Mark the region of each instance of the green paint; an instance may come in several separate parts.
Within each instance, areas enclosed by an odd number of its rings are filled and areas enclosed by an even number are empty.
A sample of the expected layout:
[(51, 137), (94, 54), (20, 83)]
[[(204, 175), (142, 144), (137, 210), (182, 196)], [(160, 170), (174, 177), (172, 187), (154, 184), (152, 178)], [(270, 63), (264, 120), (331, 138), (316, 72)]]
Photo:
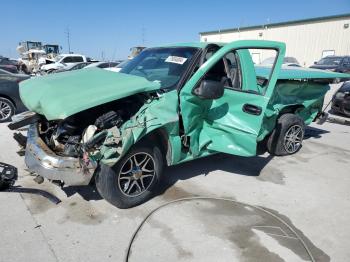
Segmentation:
[[(258, 135), (263, 121), (264, 113), (258, 116), (245, 113), (242, 110), (243, 105), (247, 103), (260, 106), (264, 112), (275, 87), (285, 51), (285, 45), (281, 43), (266, 41), (237, 41), (226, 45), (214, 54), (193, 76), (184, 87), (180, 94), (180, 105), (186, 134), (191, 137), (191, 148), (192, 152), (196, 157), (207, 151), (222, 152), (244, 156), (252, 156), (256, 154), (256, 148)], [(268, 86), (267, 85), (265, 96), (251, 93), (238, 91), (230, 89), (226, 89), (223, 97), (216, 100), (203, 100), (191, 94), (193, 89), (207, 71), (227, 53), (234, 49), (240, 49), (245, 47), (266, 48), (274, 48), (279, 50), (279, 55), (277, 59), (275, 69), (272, 73)], [(238, 54), (240, 59), (242, 71), (243, 85), (242, 90), (252, 89), (257, 91), (257, 84), (254, 66), (251, 57), (247, 55), (247, 50), (241, 50)]]
[(152, 91), (160, 88), (159, 83), (151, 82), (142, 77), (131, 75), (123, 74), (97, 68), (70, 71), (34, 78), (25, 81), (20, 84), (20, 92), (21, 98), (28, 109), (44, 115), (49, 120), (63, 119), (74, 114), (90, 108), (99, 105), (142, 92)]
[[(329, 87), (327, 82), (317, 82), (312, 80), (321, 79), (348, 78), (349, 75), (300, 68), (286, 69), (281, 67), (285, 53), (285, 44), (271, 41), (246, 40), (234, 42), (224, 45), (199, 68), (184, 85), (181, 89), (167, 92), (146, 102), (132, 118), (124, 123), (117, 132), (115, 128), (110, 129), (107, 138), (100, 151), (90, 156), (109, 165), (114, 164), (136, 143), (149, 134), (160, 129), (167, 135), (169, 152), (168, 157), (168, 164), (175, 164), (220, 152), (244, 156), (252, 156), (256, 154), (257, 143), (262, 140), (274, 129), (278, 116), (283, 112), (293, 109), (308, 124), (312, 122), (322, 107), (324, 96)], [(160, 88), (158, 83), (150, 82), (141, 77), (116, 73), (97, 69), (64, 73), (30, 80), (23, 83), (20, 88), (22, 100), (28, 108), (46, 116), (48, 120), (65, 118), (80, 111), (102, 104), (138, 93), (155, 91)], [(193, 90), (212, 66), (231, 50), (237, 50), (242, 72), (242, 90), (238, 91), (231, 88), (226, 88), (223, 96), (215, 100), (203, 100), (193, 94)], [(278, 50), (277, 60), (273, 70), (267, 68), (255, 67), (247, 48), (266, 48)], [(254, 115), (243, 112), (242, 107), (247, 103), (261, 107), (262, 113), (258, 115)], [(171, 45), (175, 47), (192, 46), (204, 49), (208, 43), (194, 44), (190, 43)], [(188, 145), (184, 146), (180, 140), (180, 116), (181, 116), (184, 135), (188, 141)], [(260, 86), (257, 82), (257, 77), (263, 77), (270, 80), (264, 86)]]
[(172, 91), (164, 94), (159, 98), (153, 100), (141, 107), (137, 114), (128, 121), (124, 123), (120, 130), (120, 135), (116, 137), (117, 143), (108, 143), (114, 136), (112, 129), (109, 133), (105, 143), (102, 147), (101, 152), (103, 157), (102, 161), (106, 164), (113, 164), (130, 149), (131, 146), (137, 142), (143, 137), (156, 129), (161, 128), (167, 133), (170, 145), (173, 151), (171, 156), (170, 163), (176, 163), (180, 158), (181, 143), (178, 135), (179, 133), (179, 120), (177, 111), (178, 105), (178, 99), (177, 90)]

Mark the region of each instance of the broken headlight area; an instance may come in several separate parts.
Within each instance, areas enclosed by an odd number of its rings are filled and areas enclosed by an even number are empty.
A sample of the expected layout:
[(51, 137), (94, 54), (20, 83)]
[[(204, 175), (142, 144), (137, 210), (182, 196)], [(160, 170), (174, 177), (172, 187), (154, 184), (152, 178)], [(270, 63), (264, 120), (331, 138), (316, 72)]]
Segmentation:
[(146, 101), (148, 97), (137, 95), (93, 108), (79, 113), (59, 121), (40, 121), (38, 125), (39, 134), (49, 148), (58, 155), (86, 159), (91, 156), (98, 160), (100, 154), (99, 152), (100, 148), (107, 137), (108, 133), (119, 133), (119, 128), (135, 114)]

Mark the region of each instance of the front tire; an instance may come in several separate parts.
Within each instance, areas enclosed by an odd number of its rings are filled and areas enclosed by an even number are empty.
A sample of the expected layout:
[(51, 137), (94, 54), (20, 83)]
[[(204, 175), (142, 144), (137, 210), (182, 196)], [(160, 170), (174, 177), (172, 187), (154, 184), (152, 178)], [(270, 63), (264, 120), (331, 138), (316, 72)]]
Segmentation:
[(0, 97), (0, 123), (6, 122), (11, 120), (11, 118), (15, 113), (15, 107), (13, 103), (8, 99), (6, 98)]
[(157, 190), (163, 170), (164, 160), (160, 150), (157, 146), (135, 145), (127, 154), (112, 167), (102, 164), (98, 173), (95, 179), (97, 189), (103, 198), (118, 208), (130, 208), (142, 204), (151, 198), (156, 194)]
[(304, 137), (305, 131), (305, 125), (303, 120), (298, 116), (294, 114), (289, 113), (283, 115), (278, 119), (276, 128), (274, 129), (267, 142), (267, 148), (269, 153), (273, 155), (278, 156), (290, 155), (294, 154), (300, 150), (302, 146), (302, 141)]

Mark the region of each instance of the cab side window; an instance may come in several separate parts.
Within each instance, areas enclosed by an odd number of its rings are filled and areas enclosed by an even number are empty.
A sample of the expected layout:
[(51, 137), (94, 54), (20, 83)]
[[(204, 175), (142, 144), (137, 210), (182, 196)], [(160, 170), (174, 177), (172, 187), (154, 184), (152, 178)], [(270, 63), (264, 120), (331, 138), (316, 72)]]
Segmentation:
[(344, 58), (343, 62), (343, 66), (349, 68), (350, 68), (350, 58), (349, 57), (345, 57), (347, 58)]
[(62, 62), (65, 63), (72, 63), (73, 61), (72, 62), (72, 57), (65, 57)]
[[(268, 49), (260, 48), (256, 49), (246, 48), (232, 50), (224, 55), (217, 63), (213, 65), (205, 75), (205, 79), (220, 82), (224, 85), (226, 89), (231, 89), (237, 91), (252, 93), (260, 95), (264, 95), (268, 86), (269, 80), (271, 76), (272, 70), (277, 57), (277, 51), (273, 49)], [(262, 59), (269, 58), (270, 64), (264, 64), (256, 60), (258, 54)]]
[(220, 59), (217, 63), (212, 66), (210, 70), (206, 73), (205, 78), (207, 80), (217, 81), (222, 83), (224, 84), (227, 79), (227, 74), (225, 69), (225, 65), (223, 59)]
[(235, 89), (240, 90), (241, 88), (241, 72), (238, 61), (237, 60), (236, 54), (232, 51), (227, 54), (221, 59), (213, 66), (211, 68), (206, 74), (205, 77), (206, 80), (210, 80), (220, 82), (225, 86), (225, 88), (231, 89)]
[(79, 56), (76, 56), (72, 57), (72, 62), (76, 63), (79, 62), (83, 62), (83, 57)]
[(235, 52), (228, 52), (223, 59), (225, 66), (226, 72), (227, 70), (228, 83), (227, 87), (232, 89), (241, 90), (242, 88), (242, 84), (241, 86), (242, 81), (241, 72), (239, 64), (238, 57)]

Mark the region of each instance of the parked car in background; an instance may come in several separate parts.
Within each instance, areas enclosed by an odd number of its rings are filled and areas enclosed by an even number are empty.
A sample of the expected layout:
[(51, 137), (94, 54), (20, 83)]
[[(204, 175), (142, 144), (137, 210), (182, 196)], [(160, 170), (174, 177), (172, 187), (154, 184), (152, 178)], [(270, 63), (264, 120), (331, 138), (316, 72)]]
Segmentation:
[(0, 56), (0, 69), (2, 69), (12, 73), (18, 73), (18, 62), (2, 56)]
[(19, 83), (24, 80), (29, 78), (30, 76), (22, 74), (15, 74), (2, 69), (0, 69), (0, 123), (4, 122), (9, 121), (14, 114), (24, 111), (26, 109), (21, 100), (19, 94)]
[(45, 64), (40, 67), (40, 70), (46, 72), (46, 73), (50, 73), (50, 71), (56, 70), (63, 69), (68, 66), (74, 65), (78, 63), (84, 62), (88, 62), (86, 57), (84, 55), (76, 54), (61, 54), (55, 58), (55, 63)]
[(106, 70), (112, 71), (114, 72), (118, 72), (122, 70), (122, 68), (131, 60), (126, 60), (119, 63), (119, 64), (113, 67), (106, 68)]
[(71, 71), (78, 70), (84, 68), (92, 63), (89, 62), (83, 62), (76, 64), (72, 64), (61, 69), (51, 71), (51, 73), (56, 73), (60, 72)]
[(89, 65), (85, 67), (87, 68), (91, 68), (95, 67), (100, 68), (109, 68), (117, 66), (120, 63), (116, 62), (94, 62), (96, 63), (92, 63)]
[(344, 82), (334, 95), (332, 99), (332, 105), (331, 107), (333, 111), (344, 115), (348, 117), (350, 117), (350, 81), (346, 81), (348, 82)]
[[(290, 66), (301, 67), (301, 66), (296, 58), (292, 57), (285, 57), (283, 60), (283, 66)], [(271, 57), (266, 59), (260, 64), (258, 65), (265, 66), (272, 66), (275, 60), (275, 57)]]
[(343, 73), (349, 73), (350, 71), (350, 56), (328, 56), (324, 58), (323, 58), (310, 67), (311, 68), (326, 70)]

